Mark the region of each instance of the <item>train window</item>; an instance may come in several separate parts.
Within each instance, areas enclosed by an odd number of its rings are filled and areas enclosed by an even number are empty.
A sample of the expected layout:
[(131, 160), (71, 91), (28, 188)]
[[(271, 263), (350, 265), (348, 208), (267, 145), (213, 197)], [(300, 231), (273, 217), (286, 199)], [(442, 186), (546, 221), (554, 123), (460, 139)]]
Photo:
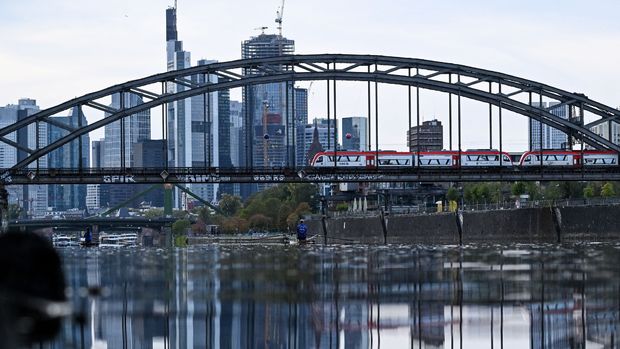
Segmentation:
[(320, 156), (316, 161), (316, 163), (322, 163), (323, 161), (324, 156)]
[(334, 156), (330, 156), (328, 157), (330, 162), (333, 162), (334, 160)]
[(503, 161), (505, 162), (509, 162), (511, 161), (509, 157), (505, 155), (503, 157)]
[(533, 156), (529, 155), (525, 157), (524, 162), (530, 162), (532, 157)]

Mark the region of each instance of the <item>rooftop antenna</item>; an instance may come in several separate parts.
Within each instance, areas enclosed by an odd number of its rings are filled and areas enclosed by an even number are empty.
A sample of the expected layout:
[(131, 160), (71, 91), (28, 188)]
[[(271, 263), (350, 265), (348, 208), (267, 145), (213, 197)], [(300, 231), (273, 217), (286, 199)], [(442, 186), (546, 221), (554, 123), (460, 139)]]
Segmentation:
[(281, 5), (277, 11), (276, 16), (275, 23), (277, 23), (277, 27), (279, 34), (280, 37), (282, 37), (282, 23), (283, 19), (284, 11), (285, 0), (282, 0), (282, 4)]

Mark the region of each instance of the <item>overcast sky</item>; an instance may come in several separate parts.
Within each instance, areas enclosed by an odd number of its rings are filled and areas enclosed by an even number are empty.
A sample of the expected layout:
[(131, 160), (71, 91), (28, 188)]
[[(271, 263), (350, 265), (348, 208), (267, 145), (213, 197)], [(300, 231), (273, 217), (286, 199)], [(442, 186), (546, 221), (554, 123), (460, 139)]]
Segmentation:
[[(304, 0), (287, 0), (284, 15), (284, 35), (296, 41), (296, 53), (363, 53), (422, 58), (463, 64), (502, 72), (549, 84), (570, 91), (585, 93), (590, 98), (611, 106), (620, 106), (620, 71), (618, 67), (620, 52), (620, 0), (579, 1), (523, 0), (516, 1), (476, 0), (417, 1), (413, 0)], [(0, 2), (0, 105), (13, 104), (21, 97), (35, 98), (43, 109), (105, 87), (165, 70), (165, 10), (174, 1), (156, 0), (22, 0)], [(178, 29), (184, 48), (192, 53), (192, 64), (202, 58), (224, 61), (240, 58), (240, 43), (258, 32), (253, 28), (269, 26), (268, 32), (275, 32), (274, 17), (282, 0), (180, 0), (178, 6)], [(406, 87), (382, 87), (380, 93), (382, 122), (380, 134), (384, 148), (403, 148), (405, 143)], [(365, 84), (344, 83), (339, 91), (338, 116), (366, 115)], [(481, 120), (486, 120), (485, 107), (464, 104), (465, 123), (464, 142), (466, 146), (478, 147), (486, 142), (479, 139)], [(527, 146), (526, 122), (524, 117), (508, 115), (504, 126), (505, 148), (520, 150)], [(438, 118), (445, 121), (447, 98), (434, 93), (423, 93), (421, 105), (423, 119)], [(325, 83), (315, 83), (310, 93), (310, 118), (325, 116)], [(158, 122), (154, 122), (154, 134), (159, 134)]]

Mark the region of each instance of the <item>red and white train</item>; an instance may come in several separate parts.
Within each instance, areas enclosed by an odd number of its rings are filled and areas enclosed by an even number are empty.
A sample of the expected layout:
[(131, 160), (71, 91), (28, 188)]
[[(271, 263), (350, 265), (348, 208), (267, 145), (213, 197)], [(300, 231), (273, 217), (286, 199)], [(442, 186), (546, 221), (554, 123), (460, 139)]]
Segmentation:
[(454, 151), (403, 152), (391, 151), (335, 151), (318, 152), (311, 161), (311, 167), (343, 167), (366, 168), (387, 167), (385, 168), (402, 167), (440, 168), (455, 167), (525, 167), (541, 166), (541, 156), (542, 158), (542, 166), (558, 166), (567, 167), (614, 166), (618, 164), (618, 153), (611, 151), (583, 150), (585, 151), (555, 150), (529, 151), (522, 154), (518, 164), (512, 162), (510, 155), (506, 152), (500, 152), (496, 150), (468, 150), (460, 152)]

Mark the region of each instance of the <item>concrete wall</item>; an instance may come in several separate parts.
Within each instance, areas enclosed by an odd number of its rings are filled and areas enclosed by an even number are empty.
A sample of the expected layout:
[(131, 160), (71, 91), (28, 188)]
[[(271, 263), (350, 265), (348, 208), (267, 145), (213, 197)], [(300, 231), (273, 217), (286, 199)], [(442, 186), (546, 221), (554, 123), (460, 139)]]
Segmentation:
[[(544, 243), (590, 241), (606, 241), (620, 239), (620, 206), (591, 206), (593, 207), (543, 208), (534, 208), (492, 211), (466, 211), (461, 214), (462, 222), (455, 213), (447, 213), (423, 215), (402, 215), (385, 217), (386, 237), (380, 216), (364, 217), (341, 217), (324, 219), (327, 232), (327, 243), (411, 243), (434, 244), (458, 244), (462, 238), (462, 243)], [(323, 228), (320, 219), (307, 221), (312, 235), (317, 234), (319, 241), (323, 241)], [(462, 237), (458, 232), (461, 223)]]
[(562, 234), (562, 242), (601, 241), (620, 240), (620, 206), (594, 206), (590, 207), (573, 207), (559, 208)]

